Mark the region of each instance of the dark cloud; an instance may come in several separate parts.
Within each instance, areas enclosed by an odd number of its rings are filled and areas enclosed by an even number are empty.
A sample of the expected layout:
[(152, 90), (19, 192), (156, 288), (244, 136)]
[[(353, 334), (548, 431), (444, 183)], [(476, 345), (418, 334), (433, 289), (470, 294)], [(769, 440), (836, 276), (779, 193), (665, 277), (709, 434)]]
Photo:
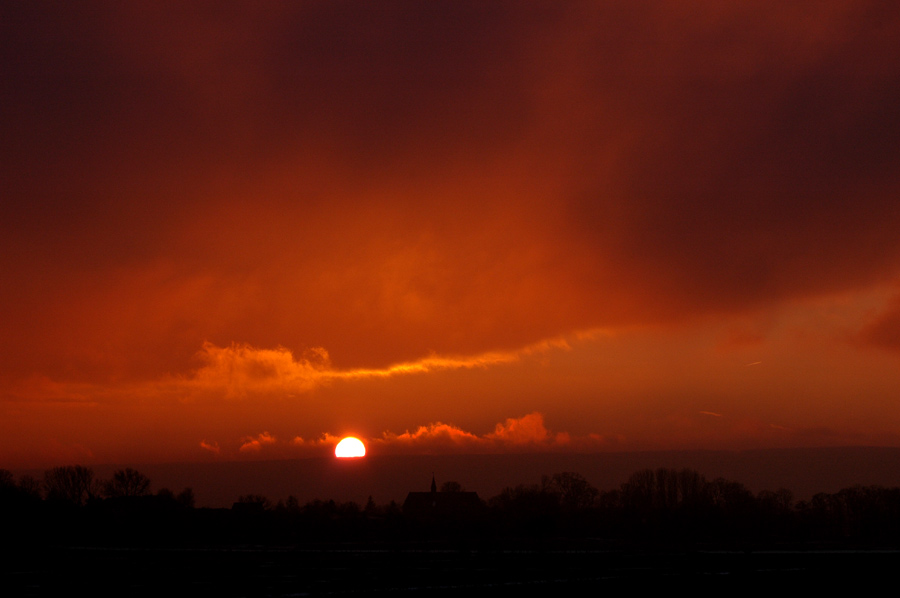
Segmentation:
[(622, 271), (616, 274), (629, 284), (659, 294), (665, 305), (681, 309), (735, 308), (802, 294), (844, 288), (889, 275), (897, 267), (898, 243), (892, 232), (900, 216), (895, 208), (897, 148), (891, 141), (900, 126), (894, 107), (900, 98), (900, 66), (889, 50), (898, 28), (898, 12), (878, 6), (826, 12), (813, 22), (805, 15), (774, 11), (749, 22), (741, 11), (720, 11), (715, 23), (697, 19), (660, 31), (644, 28), (646, 49), (616, 71), (631, 73), (620, 86), (603, 76), (597, 79), (597, 98), (611, 94), (615, 111), (638, 123), (625, 132), (639, 137), (629, 145), (621, 144), (622, 133), (605, 140), (600, 134), (584, 143), (602, 149), (605, 144), (624, 145), (626, 153), (612, 169), (596, 164), (597, 180), (586, 175), (575, 213), (600, 255)]
[(2, 267), (7, 281), (0, 295), (9, 313), (9, 347), (0, 350), (8, 371), (39, 370), (69, 376), (182, 370), (204, 343), (327, 348), (338, 365), (381, 365), (437, 352), (472, 352), (519, 345), (577, 328), (678, 318), (701, 313), (738, 310), (807, 295), (853, 288), (894, 277), (900, 265), (897, 209), (900, 84), (900, 11), (891, 3), (832, 2), (810, 7), (709, 4), (504, 2), (270, 3), (238, 4), (68, 5), (21, 3), (2, 7), (3, 145)]
[(900, 296), (893, 300), (890, 305), (862, 330), (859, 337), (862, 342), (883, 348), (896, 351), (900, 350)]

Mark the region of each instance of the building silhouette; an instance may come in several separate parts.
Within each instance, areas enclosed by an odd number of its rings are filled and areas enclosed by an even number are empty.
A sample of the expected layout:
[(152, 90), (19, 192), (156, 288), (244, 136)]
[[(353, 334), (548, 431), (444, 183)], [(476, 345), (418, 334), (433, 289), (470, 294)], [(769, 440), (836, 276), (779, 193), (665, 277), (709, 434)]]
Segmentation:
[(485, 507), (476, 492), (457, 491), (451, 492), (438, 492), (435, 479), (433, 474), (429, 492), (409, 492), (403, 504), (403, 513), (406, 518), (422, 523), (436, 523), (470, 521), (481, 515)]

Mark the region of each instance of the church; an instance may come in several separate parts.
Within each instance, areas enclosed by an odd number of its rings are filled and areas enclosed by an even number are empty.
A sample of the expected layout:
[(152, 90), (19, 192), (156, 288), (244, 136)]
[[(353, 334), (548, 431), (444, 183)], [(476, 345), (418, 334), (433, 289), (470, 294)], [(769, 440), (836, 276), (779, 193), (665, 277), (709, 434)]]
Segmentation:
[(430, 492), (409, 492), (403, 505), (403, 515), (411, 519), (423, 523), (431, 522), (435, 523), (453, 521), (468, 521), (476, 518), (483, 513), (485, 506), (478, 496), (476, 492), (454, 491), (438, 492), (435, 479), (433, 474)]

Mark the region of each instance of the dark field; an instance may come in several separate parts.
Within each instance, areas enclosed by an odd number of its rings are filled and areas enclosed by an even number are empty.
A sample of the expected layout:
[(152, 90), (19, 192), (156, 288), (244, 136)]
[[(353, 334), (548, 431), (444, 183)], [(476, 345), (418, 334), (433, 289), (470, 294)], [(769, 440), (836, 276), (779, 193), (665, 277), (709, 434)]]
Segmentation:
[[(276, 502), (258, 494), (241, 495), (229, 508), (198, 507), (190, 490), (149, 492), (150, 480), (135, 470), (117, 470), (111, 479), (95, 480), (91, 469), (76, 466), (49, 469), (41, 482), (29, 477), (0, 476), (0, 581), (0, 596), (116, 595), (157, 596), (454, 595), (482, 590), (494, 595), (518, 595), (530, 591), (657, 591), (684, 588), (702, 592), (763, 591), (776, 587), (819, 588), (850, 582), (859, 587), (893, 581), (900, 566), (900, 486), (857, 485), (795, 501), (789, 489), (752, 491), (739, 481), (706, 477), (694, 470), (658, 468), (635, 471), (617, 488), (600, 491), (578, 473), (565, 472), (542, 476), (539, 484), (516, 484), (484, 499), (453, 482), (409, 495), (404, 504), (315, 500), (303, 504), (293, 496)], [(334, 474), (366, 479), (361, 462)]]
[(867, 584), (891, 580), (900, 563), (899, 551), (851, 551), (805, 550), (744, 552), (673, 549), (615, 549), (586, 545), (523, 547), (469, 547), (451, 546), (371, 548), (347, 546), (310, 549), (245, 547), (172, 549), (46, 548), (12, 554), (3, 562), (4, 596), (60, 596), (80, 590), (96, 595), (161, 596), (272, 596), (401, 594), (406, 595), (459, 595), (465, 592), (484, 590), (494, 595), (519, 595), (528, 591), (624, 591), (684, 588), (703, 591), (746, 589), (762, 591), (783, 584), (802, 584), (806, 588), (862, 578)]

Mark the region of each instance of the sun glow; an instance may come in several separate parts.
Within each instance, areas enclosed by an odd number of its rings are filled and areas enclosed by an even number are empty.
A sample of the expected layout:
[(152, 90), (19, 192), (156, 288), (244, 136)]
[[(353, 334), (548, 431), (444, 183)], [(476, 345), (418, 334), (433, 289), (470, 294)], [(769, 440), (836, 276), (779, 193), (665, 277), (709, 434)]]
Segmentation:
[(365, 456), (366, 452), (365, 445), (358, 439), (354, 437), (345, 437), (339, 442), (335, 448), (335, 456), (339, 458), (352, 458)]

